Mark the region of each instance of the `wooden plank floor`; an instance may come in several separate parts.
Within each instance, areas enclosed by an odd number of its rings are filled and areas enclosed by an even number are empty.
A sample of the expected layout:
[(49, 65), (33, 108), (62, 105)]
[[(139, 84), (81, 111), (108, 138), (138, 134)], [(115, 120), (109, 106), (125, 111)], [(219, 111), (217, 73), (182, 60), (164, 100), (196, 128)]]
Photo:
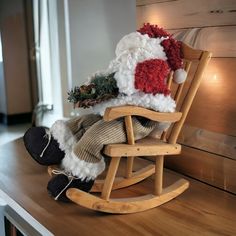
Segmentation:
[[(212, 187), (192, 179), (187, 178), (190, 182), (190, 188), (180, 196), (170, 202), (151, 210), (136, 214), (120, 215), (105, 214), (92, 211), (78, 206), (72, 203), (66, 204), (55, 201), (47, 195), (46, 185), (50, 178), (47, 173), (46, 167), (39, 165), (33, 161), (25, 150), (21, 138), (0, 147), (0, 190), (9, 196), (32, 216), (36, 220), (56, 236), (75, 235), (106, 235), (178, 235), (198, 236), (201, 235), (227, 235), (231, 236), (236, 235), (236, 196)], [(136, 196), (145, 192), (152, 187), (153, 179), (149, 178), (138, 185), (128, 188), (125, 192), (125, 196)], [(174, 172), (165, 170), (165, 186), (182, 176)], [(149, 161), (143, 160), (139, 160), (136, 167), (146, 164)], [(112, 194), (117, 197), (121, 197), (121, 191), (119, 190)]]

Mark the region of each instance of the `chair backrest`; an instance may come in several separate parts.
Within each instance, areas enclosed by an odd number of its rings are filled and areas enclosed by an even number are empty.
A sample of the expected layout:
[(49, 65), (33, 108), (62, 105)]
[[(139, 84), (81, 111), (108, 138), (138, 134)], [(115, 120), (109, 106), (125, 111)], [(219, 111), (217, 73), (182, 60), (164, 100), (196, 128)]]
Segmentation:
[(168, 80), (168, 85), (171, 91), (173, 97), (176, 102), (177, 107), (177, 111), (182, 112), (182, 116), (180, 120), (173, 125), (168, 131), (166, 138), (169, 143), (176, 143), (176, 142), (186, 118), (192, 104), (193, 100), (200, 85), (200, 83), (203, 77), (203, 73), (211, 57), (211, 53), (207, 51), (199, 50), (194, 49), (183, 43), (182, 44), (182, 50), (184, 61), (184, 68), (187, 73), (187, 78), (185, 82), (181, 84), (177, 85), (176, 83), (172, 82), (172, 76), (171, 74)]

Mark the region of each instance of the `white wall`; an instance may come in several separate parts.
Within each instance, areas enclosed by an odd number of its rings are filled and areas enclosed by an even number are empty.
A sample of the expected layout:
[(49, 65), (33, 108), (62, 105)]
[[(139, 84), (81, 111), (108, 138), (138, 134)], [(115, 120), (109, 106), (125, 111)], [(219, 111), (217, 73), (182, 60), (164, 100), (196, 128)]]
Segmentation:
[(88, 76), (99, 70), (105, 69), (108, 65), (109, 61), (115, 57), (115, 48), (118, 41), (126, 34), (136, 30), (136, 0), (87, 0), (85, 1), (71, 0), (68, 1), (69, 11), (71, 57), (72, 69), (71, 67), (72, 81), (72, 85), (79, 85), (87, 80)]
[[(67, 93), (72, 87), (80, 85), (86, 81), (89, 76), (98, 70), (102, 70), (106, 68), (115, 55), (115, 48), (118, 41), (126, 34), (136, 30), (136, 0), (82, 0), (49, 0), (49, 12), (50, 30), (51, 46), (52, 78), (53, 101), (54, 111), (45, 117), (46, 122), (43, 121), (43, 125), (49, 126), (57, 119), (62, 117), (68, 117), (72, 115), (73, 109), (73, 105), (67, 101)], [(80, 109), (79, 113), (85, 110)]]

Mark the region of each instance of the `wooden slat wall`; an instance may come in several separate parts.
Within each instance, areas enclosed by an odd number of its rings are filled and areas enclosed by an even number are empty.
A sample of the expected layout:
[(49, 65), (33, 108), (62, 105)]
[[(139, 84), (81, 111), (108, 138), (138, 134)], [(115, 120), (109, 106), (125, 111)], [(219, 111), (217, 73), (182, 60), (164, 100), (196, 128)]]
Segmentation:
[(234, 58), (212, 58), (199, 89), (187, 118), (186, 122), (190, 125), (212, 131), (220, 133), (229, 135), (236, 136), (236, 81), (235, 77), (236, 69), (236, 57)]
[(212, 26), (216, 26), (235, 25), (236, 17), (236, 4), (235, 0), (197, 0), (199, 1), (191, 0), (162, 1), (155, 1), (145, 0), (142, 1), (142, 6), (137, 6), (137, 27), (139, 28), (144, 22), (148, 22), (157, 24), (166, 29), (173, 29), (190, 28)]
[(169, 157), (165, 159), (166, 165), (169, 166), (176, 171), (183, 173), (190, 176), (195, 177), (200, 180), (228, 191), (235, 193), (236, 187), (236, 181), (235, 160), (227, 158), (211, 153), (206, 152), (202, 150), (195, 149), (187, 146), (182, 146), (182, 152), (181, 157), (173, 156), (174, 157)]
[(232, 25), (231, 26), (211, 27), (198, 28), (186, 29), (173, 30), (169, 30), (169, 32), (173, 33), (176, 39), (180, 39), (183, 41), (187, 42), (193, 46), (193, 47), (198, 48), (203, 50), (207, 50), (213, 52), (213, 57), (221, 58), (224, 57), (228, 58), (235, 57), (236, 57), (236, 45), (235, 41), (236, 37), (236, 26)]
[(29, 71), (26, 39), (25, 26), (24, 14), (22, 9), (22, 12), (18, 12), (13, 15), (6, 16), (1, 23), (1, 32), (2, 44), (5, 46), (2, 48), (3, 52), (3, 59), (4, 63), (3, 65), (5, 86), (6, 100), (6, 115), (11, 115), (29, 113), (32, 111), (30, 82), (29, 75)]
[[(192, 128), (214, 133), (218, 136), (223, 135), (228, 139), (235, 140), (236, 134), (236, 82), (235, 78), (236, 70), (236, 0), (202, 0), (196, 1), (184, 0), (166, 1), (144, 0), (137, 0), (137, 29), (146, 22), (157, 24), (172, 33), (174, 37), (196, 48), (206, 50), (213, 52), (213, 57), (207, 69), (202, 83), (196, 96), (186, 121), (186, 126), (183, 130), (179, 140), (183, 145), (183, 151), (180, 157), (166, 157), (166, 163), (168, 167), (231, 192), (236, 193), (236, 187), (234, 183), (236, 176), (236, 161), (235, 157), (226, 157), (217, 149), (209, 151), (197, 148), (189, 142), (184, 143), (184, 137), (189, 137), (190, 130)], [(231, 150), (236, 149), (236, 144), (230, 142)], [(218, 146), (222, 146), (222, 140), (218, 139)]]
[(235, 146), (236, 142), (236, 136), (232, 136), (218, 133), (206, 130), (207, 129), (201, 129), (198, 127), (189, 126), (185, 124), (179, 137), (178, 142), (190, 147), (191, 147), (211, 153), (215, 154), (216, 153), (221, 156), (229, 159), (236, 160), (236, 150)]

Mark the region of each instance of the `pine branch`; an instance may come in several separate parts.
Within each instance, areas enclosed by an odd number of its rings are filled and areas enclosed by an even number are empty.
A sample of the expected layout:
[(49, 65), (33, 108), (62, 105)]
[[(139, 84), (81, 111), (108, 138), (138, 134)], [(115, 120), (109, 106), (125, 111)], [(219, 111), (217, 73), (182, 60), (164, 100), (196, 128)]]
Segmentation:
[(91, 84), (87, 85), (83, 85), (79, 87), (76, 87), (69, 92), (68, 93), (68, 101), (74, 103), (75, 108), (76, 107), (82, 107), (87, 108), (94, 105), (106, 100), (117, 97), (119, 92), (119, 90), (117, 86), (116, 81), (114, 78), (114, 73), (111, 74), (107, 76), (96, 76), (91, 80)]

